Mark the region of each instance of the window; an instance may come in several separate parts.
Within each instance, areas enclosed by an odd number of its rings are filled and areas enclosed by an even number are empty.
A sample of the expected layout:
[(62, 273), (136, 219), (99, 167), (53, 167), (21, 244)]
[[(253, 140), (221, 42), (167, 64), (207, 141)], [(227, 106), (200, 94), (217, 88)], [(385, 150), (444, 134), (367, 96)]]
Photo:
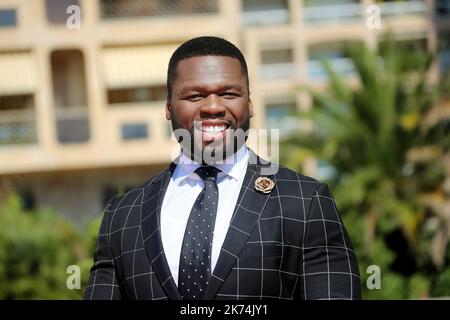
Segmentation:
[(79, 0), (46, 0), (46, 9), (47, 19), (50, 23), (55, 24), (65, 24), (69, 16), (67, 12), (67, 8), (72, 5), (76, 5), (79, 6)]
[(0, 96), (0, 145), (23, 144), (36, 143), (37, 138), (36, 133), (34, 113), (34, 102), (33, 95), (10, 95), (6, 96)]
[(278, 49), (263, 51), (262, 54), (262, 63), (264, 64), (268, 64), (287, 63), (292, 62), (293, 58), (292, 48), (281, 48), (283, 49)]
[(334, 1), (326, 0), (304, 0), (303, 15), (304, 22), (308, 24), (340, 23), (355, 21), (361, 20), (363, 18), (364, 8), (363, 4), (358, 0), (332, 0)]
[(445, 32), (447, 33), (441, 33), (439, 36), (439, 42), (438, 46), (439, 48), (438, 53), (438, 57), (440, 69), (442, 75), (446, 75), (450, 70), (450, 32)]
[(58, 116), (57, 127), (57, 137), (59, 142), (66, 144), (87, 142), (90, 138), (90, 133), (89, 122), (84, 114), (66, 116), (63, 112), (59, 112), (57, 116)]
[(136, 87), (132, 88), (116, 89), (108, 89), (108, 104), (119, 104), (124, 103), (143, 102), (160, 101), (165, 100), (167, 95), (167, 91), (166, 86), (161, 85), (161, 86)]
[(314, 6), (333, 5), (343, 5), (351, 3), (355, 3), (359, 1), (360, 0), (303, 0), (304, 6)]
[(435, 4), (435, 8), (437, 16), (443, 18), (449, 15), (450, 15), (450, 2), (447, 0), (437, 0)]
[(284, 43), (281, 48), (266, 49), (261, 52), (261, 60), (262, 64), (261, 69), (261, 74), (262, 78), (267, 79), (281, 78), (288, 77), (292, 77), (295, 73), (295, 68), (293, 55), (293, 51), (291, 47), (285, 47)]
[(59, 143), (86, 143), (90, 138), (90, 124), (87, 103), (87, 99), (84, 58), (83, 53), (79, 50), (76, 49), (72, 50), (56, 50), (51, 53), (52, 83), (53, 85), (53, 97), (55, 106), (57, 135)]
[(9, 110), (14, 110), (33, 109), (34, 105), (34, 102), (33, 95), (29, 94), (24, 94), (22, 95), (10, 95), (0, 96), (0, 111)]
[(218, 12), (218, 0), (151, 0), (100, 0), (101, 17), (107, 19), (112, 18), (133, 17), (156, 16), (161, 16), (187, 14), (195, 14), (214, 13)]
[(348, 42), (348, 43), (330, 43), (312, 45), (309, 49), (308, 72), (308, 76), (310, 80), (314, 80), (324, 81), (328, 79), (328, 75), (323, 65), (323, 61), (327, 61), (335, 72), (343, 76), (355, 76), (355, 67), (352, 60), (346, 55), (345, 45), (352, 46), (357, 45), (357, 43)]
[(289, 22), (289, 14), (288, 5), (286, 0), (243, 0), (242, 5), (243, 17), (243, 21), (245, 25), (253, 25), (276, 24), (284, 24)]
[(277, 102), (270, 102), (266, 103), (266, 123), (267, 129), (276, 129), (280, 130), (280, 138), (284, 137), (297, 130), (299, 125), (297, 119), (292, 115), (296, 110), (296, 103), (291, 99), (287, 97), (286, 100)]
[(426, 1), (413, 0), (403, 1), (390, 0), (388, 1), (378, 1), (378, 6), (380, 7), (380, 11), (383, 18), (403, 16), (420, 15), (425, 16), (427, 13), (427, 6)]
[(31, 52), (21, 51), (14, 52), (0, 52), (0, 145), (25, 144), (33, 144), (37, 142), (35, 120), (34, 94), (35, 86), (37, 79), (34, 68), (33, 58)]
[(4, 9), (0, 10), (0, 27), (13, 27), (17, 25), (17, 23), (16, 10), (12, 9)]
[(148, 127), (146, 123), (135, 123), (133, 124), (123, 124), (121, 127), (121, 132), (123, 141), (124, 140), (129, 140), (144, 139), (148, 138)]
[(283, 9), (287, 9), (288, 5), (286, 0), (243, 0), (242, 4), (244, 12), (245, 11), (262, 11), (266, 10)]

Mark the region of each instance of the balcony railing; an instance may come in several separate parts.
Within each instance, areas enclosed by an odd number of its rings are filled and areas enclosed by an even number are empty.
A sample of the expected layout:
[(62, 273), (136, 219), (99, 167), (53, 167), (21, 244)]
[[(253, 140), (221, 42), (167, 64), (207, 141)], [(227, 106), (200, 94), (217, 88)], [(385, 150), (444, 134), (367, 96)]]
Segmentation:
[(356, 3), (350, 3), (346, 4), (325, 5), (309, 6), (305, 6), (303, 9), (303, 16), (304, 22), (308, 24), (323, 23), (341, 23), (351, 21), (357, 21), (363, 18), (364, 9), (362, 4)]
[(387, 17), (409, 16), (412, 15), (425, 15), (427, 12), (427, 6), (424, 1), (418, 1), (403, 1), (383, 2), (378, 4), (380, 8), (380, 12), (382, 16)]
[(280, 138), (284, 138), (289, 136), (296, 132), (298, 132), (299, 125), (299, 121), (295, 116), (289, 115), (281, 115), (283, 116), (275, 117), (267, 117), (266, 120), (266, 125), (268, 129), (278, 129)]
[(259, 25), (282, 24), (287, 24), (289, 21), (289, 12), (287, 8), (285, 9), (272, 9), (268, 10), (248, 11), (243, 11), (242, 16), (243, 24), (247, 26), (252, 25)]
[(174, 0), (170, 1), (164, 0), (155, 0), (151, 1), (145, 0), (99, 0), (100, 2), (101, 17), (105, 19), (113, 18), (136, 17), (161, 16), (191, 14), (218, 13), (218, 0)]
[(271, 79), (288, 78), (293, 77), (295, 74), (295, 64), (292, 62), (287, 62), (285, 63), (280, 63), (266, 64), (262, 65), (260, 70), (261, 72), (261, 76), (262, 78), (267, 80)]
[(4, 111), (0, 111), (0, 146), (4, 145), (27, 144), (32, 144), (37, 142), (36, 135), (35, 121), (34, 110), (8, 110)]
[(75, 143), (81, 143), (89, 141), (90, 135), (89, 120), (88, 111), (86, 107), (62, 107), (55, 110), (56, 119), (57, 137), (59, 142), (64, 144)]
[[(333, 70), (339, 74), (346, 76), (350, 76), (355, 74), (355, 68), (352, 60), (348, 58), (335, 58), (328, 60)], [(327, 74), (324, 68), (321, 60), (308, 60), (308, 78), (311, 80), (327, 80)]]

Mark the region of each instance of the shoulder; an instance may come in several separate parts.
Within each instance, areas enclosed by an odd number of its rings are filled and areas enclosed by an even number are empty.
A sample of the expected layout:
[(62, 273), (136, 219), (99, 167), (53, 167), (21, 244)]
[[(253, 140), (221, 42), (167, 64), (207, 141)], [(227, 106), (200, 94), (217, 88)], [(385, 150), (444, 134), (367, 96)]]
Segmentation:
[(269, 161), (261, 157), (249, 148), (249, 161), (256, 165), (260, 175), (269, 177), (274, 179), (278, 189), (281, 194), (301, 194), (302, 197), (311, 197), (319, 191), (324, 190), (328, 190), (328, 186), (324, 183), (314, 178), (301, 173), (277, 163)]
[(281, 165), (275, 165), (274, 168), (276, 168), (273, 177), (280, 190), (287, 193), (292, 192), (297, 192), (301, 193), (304, 197), (310, 197), (314, 195), (317, 190), (327, 186), (326, 184), (312, 177), (303, 174), (294, 170)]
[(316, 184), (320, 184), (321, 182), (314, 178), (303, 174), (292, 169), (291, 169), (279, 164), (274, 164), (274, 167), (278, 169), (276, 170), (275, 174), (275, 178), (278, 180), (282, 181), (287, 180), (287, 181), (292, 180), (303, 183)]
[(142, 197), (145, 188), (147, 188), (158, 176), (157, 174), (140, 185), (134, 187), (123, 194), (114, 196), (109, 202), (109, 207), (107, 204), (107, 209), (111, 210), (115, 210), (123, 208), (125, 206), (129, 206), (136, 203), (138, 198)]
[(306, 194), (311, 195), (323, 183), (314, 178), (305, 175), (301, 173), (277, 163), (268, 161), (256, 154), (253, 150), (249, 149), (249, 161), (254, 163), (258, 168), (259, 174), (274, 179), (279, 189), (284, 190), (289, 194), (289, 191), (294, 192), (298, 191), (305, 195)]
[(145, 196), (147, 190), (150, 190), (151, 185), (158, 179), (159, 179), (164, 172), (164, 171), (153, 176), (140, 185), (137, 186), (129, 190), (125, 193), (120, 195), (117, 195), (111, 198), (106, 205), (104, 211), (105, 218), (109, 220), (112, 223), (117, 223), (117, 221), (122, 221), (121, 217), (125, 217), (129, 216), (133, 212), (140, 214), (140, 208)]

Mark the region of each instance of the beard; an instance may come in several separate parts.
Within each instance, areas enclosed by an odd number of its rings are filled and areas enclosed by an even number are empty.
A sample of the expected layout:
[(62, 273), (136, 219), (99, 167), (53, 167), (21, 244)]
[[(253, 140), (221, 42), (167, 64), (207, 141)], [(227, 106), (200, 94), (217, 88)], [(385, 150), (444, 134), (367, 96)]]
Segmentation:
[[(184, 154), (192, 160), (205, 165), (228, 159), (238, 151), (246, 142), (248, 135), (248, 130), (250, 126), (250, 116), (247, 114), (242, 124), (238, 128), (236, 123), (234, 120), (226, 129), (222, 139), (213, 140), (208, 143), (203, 140), (203, 133), (201, 129), (196, 123), (200, 123), (200, 121), (193, 123), (189, 129), (183, 128), (177, 119), (175, 114), (173, 112), (171, 120), (172, 129), (177, 140), (181, 147)], [(201, 119), (205, 121), (209, 119)]]

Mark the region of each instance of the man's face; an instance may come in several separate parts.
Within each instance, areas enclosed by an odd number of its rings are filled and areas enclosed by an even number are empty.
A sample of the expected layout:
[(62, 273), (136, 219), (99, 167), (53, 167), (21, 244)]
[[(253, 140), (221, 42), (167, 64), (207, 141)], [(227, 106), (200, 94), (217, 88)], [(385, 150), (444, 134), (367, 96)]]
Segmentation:
[[(239, 60), (224, 56), (201, 56), (181, 60), (177, 65), (176, 78), (173, 83), (171, 97), (166, 104), (166, 119), (171, 120), (173, 130), (186, 129), (189, 133), (192, 143), (190, 147), (181, 143), (186, 154), (193, 151), (197, 156), (199, 151), (206, 153), (212, 151), (220, 160), (230, 155), (238, 149), (240, 145), (235, 146), (234, 130), (241, 129), (244, 133), (248, 130), (252, 106), (246, 80), (242, 72)], [(202, 160), (195, 157), (196, 161)], [(191, 158), (195, 159), (192, 153)]]

